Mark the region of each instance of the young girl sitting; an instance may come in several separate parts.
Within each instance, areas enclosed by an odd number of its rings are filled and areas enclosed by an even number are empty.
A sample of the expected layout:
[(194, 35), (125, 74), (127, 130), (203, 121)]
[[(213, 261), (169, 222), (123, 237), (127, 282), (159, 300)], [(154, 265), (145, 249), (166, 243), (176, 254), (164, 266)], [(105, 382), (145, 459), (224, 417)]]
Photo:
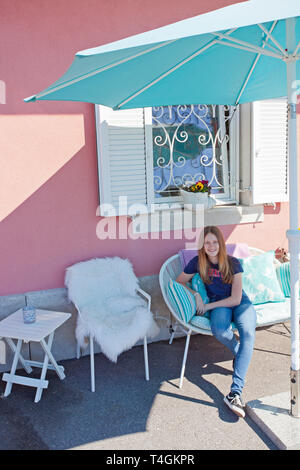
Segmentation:
[[(197, 256), (192, 259), (176, 280), (190, 290), (195, 296), (198, 316), (210, 311), (211, 330), (214, 336), (234, 354), (233, 367), (233, 379), (229, 395), (224, 396), (224, 401), (229, 408), (240, 417), (245, 417), (244, 405), (241, 396), (245, 381), (246, 374), (253, 352), (255, 338), (256, 318), (256, 312), (250, 300), (242, 288), (242, 267), (237, 258), (227, 255), (225, 243), (222, 233), (217, 226), (206, 226), (204, 230), (203, 246), (199, 251)], [(185, 284), (191, 280), (195, 273), (199, 273), (201, 278), (205, 285), (210, 302), (205, 305), (199, 293), (195, 292)], [(231, 322), (235, 323), (239, 333), (239, 342), (236, 338), (231, 327)]]

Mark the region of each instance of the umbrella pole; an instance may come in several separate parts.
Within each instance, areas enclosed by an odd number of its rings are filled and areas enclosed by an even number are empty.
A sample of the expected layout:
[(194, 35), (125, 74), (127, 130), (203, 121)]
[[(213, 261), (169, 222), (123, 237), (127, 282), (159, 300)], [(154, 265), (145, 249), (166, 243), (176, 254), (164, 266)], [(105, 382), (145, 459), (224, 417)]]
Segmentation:
[(290, 228), (287, 232), (287, 237), (289, 241), (290, 261), (291, 289), (291, 373), (290, 377), (291, 381), (291, 416), (300, 417), (300, 393), (299, 382), (300, 380), (299, 371), (299, 272), (298, 261), (300, 234), (298, 222), (298, 179), (297, 156), (297, 122), (296, 109), (297, 99), (295, 86), (296, 84), (296, 60), (291, 56), (296, 49), (295, 26), (295, 18), (290, 18), (286, 20), (286, 35), (289, 57), (286, 61), (287, 73), (288, 118), (288, 143), (289, 165), (289, 202)]

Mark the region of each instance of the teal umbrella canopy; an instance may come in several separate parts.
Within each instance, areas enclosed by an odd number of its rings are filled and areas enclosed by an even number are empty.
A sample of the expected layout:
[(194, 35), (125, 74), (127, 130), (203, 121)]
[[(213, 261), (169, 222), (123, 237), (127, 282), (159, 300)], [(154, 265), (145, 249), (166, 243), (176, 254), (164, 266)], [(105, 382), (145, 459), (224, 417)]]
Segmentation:
[[(145, 107), (150, 106), (200, 103), (221, 104), (234, 104), (264, 99), (286, 96), (286, 69), (287, 51), (285, 18), (296, 17), (296, 43), (300, 43), (300, 0), (253, 0), (233, 5), (102, 46), (77, 52), (73, 62), (65, 74), (49, 87), (36, 95), (29, 97), (24, 101), (43, 100), (82, 101), (101, 104), (117, 109)], [(300, 77), (300, 64), (297, 59), (297, 74)], [(295, 54), (296, 59), (300, 58), (300, 50), (296, 49)]]

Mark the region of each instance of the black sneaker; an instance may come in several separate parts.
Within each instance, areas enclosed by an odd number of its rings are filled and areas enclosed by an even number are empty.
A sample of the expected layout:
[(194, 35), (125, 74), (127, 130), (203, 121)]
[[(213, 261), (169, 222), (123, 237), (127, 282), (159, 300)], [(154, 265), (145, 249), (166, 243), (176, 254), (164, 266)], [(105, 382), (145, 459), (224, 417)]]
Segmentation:
[(240, 417), (244, 418), (245, 416), (244, 404), (243, 403), (240, 395), (236, 394), (229, 393), (228, 395), (224, 397), (224, 401), (229, 408), (237, 415)]

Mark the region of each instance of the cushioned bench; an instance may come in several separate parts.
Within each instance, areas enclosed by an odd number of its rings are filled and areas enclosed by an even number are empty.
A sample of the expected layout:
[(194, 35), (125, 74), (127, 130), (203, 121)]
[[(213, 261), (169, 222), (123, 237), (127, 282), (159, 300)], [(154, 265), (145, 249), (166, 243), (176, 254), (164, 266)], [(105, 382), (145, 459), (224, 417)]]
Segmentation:
[[(209, 318), (195, 315), (188, 323), (182, 321), (178, 313), (170, 301), (168, 294), (168, 286), (171, 279), (175, 280), (183, 269), (182, 262), (182, 258), (177, 254), (167, 259), (160, 270), (159, 277), (159, 282), (164, 300), (169, 309), (172, 316), (175, 321), (171, 326), (171, 331), (170, 344), (171, 344), (177, 329), (180, 328), (187, 336), (180, 378), (180, 383), (179, 387), (181, 388), (183, 379), (186, 360), (188, 351), (190, 336), (192, 332), (210, 335), (212, 335)], [(270, 302), (254, 305), (257, 315), (257, 327), (267, 326), (277, 323), (282, 323), (290, 319), (290, 299), (286, 298), (281, 302)], [(255, 248), (249, 247), (250, 256), (252, 256), (264, 253), (263, 251)], [(275, 258), (274, 262), (277, 266), (279, 263)]]

